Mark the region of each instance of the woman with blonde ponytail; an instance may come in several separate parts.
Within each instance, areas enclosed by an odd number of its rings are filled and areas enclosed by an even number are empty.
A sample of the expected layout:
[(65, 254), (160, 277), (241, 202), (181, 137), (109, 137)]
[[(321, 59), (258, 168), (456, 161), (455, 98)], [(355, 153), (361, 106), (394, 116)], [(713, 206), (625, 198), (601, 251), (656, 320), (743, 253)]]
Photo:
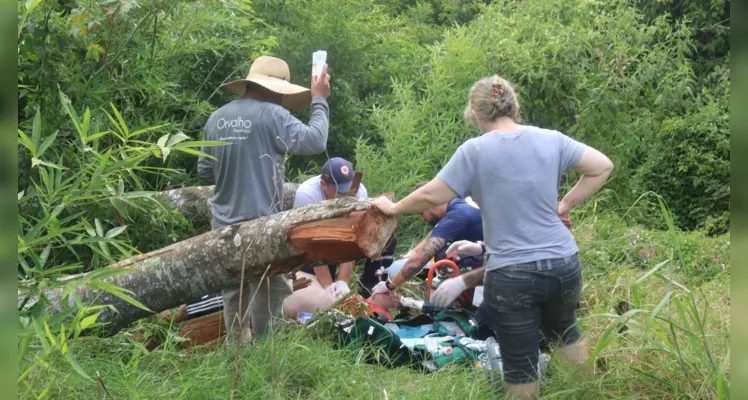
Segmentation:
[[(580, 329), (576, 324), (576, 306), (580, 298), (583, 273), (576, 242), (564, 223), (571, 210), (602, 187), (613, 169), (613, 164), (604, 154), (571, 138), (560, 132), (516, 123), (520, 108), (515, 90), (507, 80), (496, 75), (479, 79), (470, 90), (464, 117), (476, 120), (484, 134), (462, 144), (446, 165), (432, 181), (395, 204), (384, 197), (374, 199), (371, 205), (390, 215), (416, 213), (459, 197), (471, 196), (481, 209), (485, 242), (479, 247), (487, 254), (484, 297), (500, 347), (508, 397), (519, 396), (524, 399), (535, 399), (540, 394), (537, 382), (538, 345), (541, 331), (546, 340), (558, 346), (558, 358), (564, 363), (575, 365), (585, 362), (588, 357)], [(558, 202), (561, 175), (570, 168), (583, 174), (577, 184)]]

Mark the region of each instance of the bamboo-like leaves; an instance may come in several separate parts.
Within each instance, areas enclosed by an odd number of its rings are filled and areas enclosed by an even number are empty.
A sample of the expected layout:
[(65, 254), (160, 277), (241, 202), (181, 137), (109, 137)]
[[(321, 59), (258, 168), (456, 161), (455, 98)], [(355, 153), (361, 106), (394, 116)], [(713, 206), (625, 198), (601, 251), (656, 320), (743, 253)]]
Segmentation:
[[(44, 138), (41, 114), (37, 109), (29, 134), (18, 129), (18, 143), (30, 156), (32, 168), (39, 174), (31, 179), (30, 189), (21, 190), (17, 195), (19, 206), (30, 199), (37, 200), (41, 210), (39, 216), (19, 214), (18, 256), (20, 288), (34, 299), (19, 300), (19, 360), (24, 360), (32, 350), (47, 355), (58, 351), (80, 376), (90, 378), (77, 362), (67, 346), (68, 339), (96, 326), (99, 315), (95, 307), (88, 307), (77, 294), (76, 288), (85, 285), (110, 294), (134, 306), (148, 309), (132, 297), (132, 293), (104, 281), (129, 269), (106, 269), (94, 270), (84, 278), (57, 279), (72, 271), (80, 272), (84, 267), (79, 263), (62, 263), (56, 258), (59, 251), (66, 251), (76, 257), (80, 257), (79, 247), (89, 248), (91, 255), (83, 262), (92, 267), (104, 260), (109, 264), (124, 256), (129, 256), (135, 251), (122, 234), (128, 226), (107, 219), (107, 211), (113, 220), (114, 211), (129, 219), (128, 209), (146, 209), (145, 202), (152, 202), (153, 193), (142, 190), (143, 183), (136, 173), (162, 173), (163, 169), (143, 165), (153, 149), (198, 146), (203, 144), (191, 142), (185, 133), (168, 134), (158, 143), (132, 139), (165, 128), (169, 124), (160, 124), (133, 131), (128, 127), (122, 114), (113, 106), (106, 114), (113, 130), (90, 133), (94, 123), (90, 110), (86, 109), (79, 115), (64, 92), (59, 91), (62, 109), (69, 116), (75, 139), (75, 152), (59, 152), (55, 146), (60, 130)], [(52, 316), (44, 314), (46, 290), (62, 287), (62, 302), (66, 304), (62, 311)], [(129, 184), (140, 190), (133, 192), (126, 192)], [(35, 340), (39, 343), (38, 347), (31, 346)], [(110, 137), (121, 139), (112, 143)], [(51, 161), (50, 156), (61, 157)]]

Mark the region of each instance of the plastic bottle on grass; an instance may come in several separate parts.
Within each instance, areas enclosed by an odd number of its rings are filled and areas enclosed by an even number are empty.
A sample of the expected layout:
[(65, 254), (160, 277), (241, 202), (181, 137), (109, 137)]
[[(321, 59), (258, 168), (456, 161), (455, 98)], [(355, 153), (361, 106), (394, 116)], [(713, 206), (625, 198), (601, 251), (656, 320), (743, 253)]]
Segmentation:
[(301, 324), (303, 324), (308, 321), (312, 318), (312, 314), (308, 312), (299, 312), (297, 316), (297, 322)]
[(538, 374), (539, 378), (542, 378), (547, 377), (550, 361), (550, 356), (546, 353), (541, 353), (539, 356), (538, 370)]
[(499, 346), (495, 339), (493, 337), (489, 337), (485, 342), (486, 348), (487, 364), (487, 368), (491, 371), (490, 375), (490, 379), (495, 382), (499, 382), (503, 381), (503, 364), (501, 358)]

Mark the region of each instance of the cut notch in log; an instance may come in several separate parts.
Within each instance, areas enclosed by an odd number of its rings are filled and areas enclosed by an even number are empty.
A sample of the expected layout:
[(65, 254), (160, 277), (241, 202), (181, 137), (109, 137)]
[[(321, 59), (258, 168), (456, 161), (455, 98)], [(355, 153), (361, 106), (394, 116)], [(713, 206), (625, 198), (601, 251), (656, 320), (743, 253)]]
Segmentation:
[[(378, 229), (390, 218), (378, 210), (354, 211), (344, 217), (319, 220), (297, 224), (290, 227), (288, 239), (292, 246), (304, 254), (303, 263), (336, 263), (345, 258), (350, 258), (343, 261), (351, 261), (363, 258), (378, 259), (394, 235), (394, 231), (390, 234)], [(397, 219), (395, 228), (397, 230)], [(382, 243), (386, 243), (383, 248)]]
[(372, 228), (364, 219), (365, 211), (356, 211), (343, 218), (313, 221), (296, 225), (291, 227), (288, 238), (292, 246), (304, 254), (303, 262), (308, 263), (313, 261), (331, 263), (342, 258), (353, 260), (365, 255), (364, 249), (369, 245), (364, 243), (358, 243), (359, 234), (368, 239), (367, 230)]

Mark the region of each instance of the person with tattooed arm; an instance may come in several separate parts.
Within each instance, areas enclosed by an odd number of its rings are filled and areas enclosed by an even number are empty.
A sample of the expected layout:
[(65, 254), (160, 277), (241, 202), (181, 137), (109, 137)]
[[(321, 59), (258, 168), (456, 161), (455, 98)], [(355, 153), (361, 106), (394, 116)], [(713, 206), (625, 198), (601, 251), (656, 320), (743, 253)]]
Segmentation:
[[(465, 241), (474, 242), (483, 240), (482, 218), (479, 208), (470, 199), (456, 198), (446, 203), (434, 206), (420, 213), (420, 219), (432, 225), (433, 229), (417, 247), (409, 252), (410, 256), (401, 269), (388, 283), (395, 287), (416, 276), (432, 257), (436, 261), (446, 258), (446, 252), (450, 244), (457, 241)], [(467, 269), (480, 268), (483, 264), (483, 255), (467, 256), (458, 261), (458, 266)], [(381, 281), (372, 290), (372, 294), (390, 292), (387, 287), (387, 282)], [(429, 182), (419, 182), (412, 191), (419, 189)]]

